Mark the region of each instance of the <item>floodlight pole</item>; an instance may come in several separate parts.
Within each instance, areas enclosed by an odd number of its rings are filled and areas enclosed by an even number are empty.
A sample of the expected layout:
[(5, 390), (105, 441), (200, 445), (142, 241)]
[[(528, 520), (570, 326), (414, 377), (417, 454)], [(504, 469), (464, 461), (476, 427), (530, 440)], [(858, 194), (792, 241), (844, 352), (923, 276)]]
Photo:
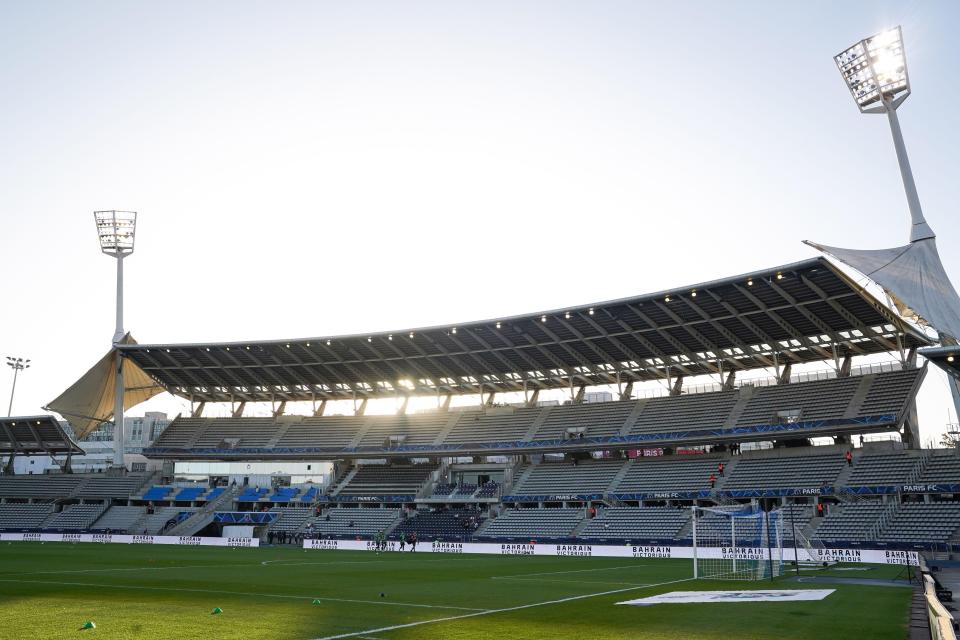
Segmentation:
[(116, 326), (113, 341), (114, 350), (116, 354), (116, 365), (114, 411), (114, 432), (113, 436), (114, 454), (114, 466), (118, 468), (124, 467), (124, 391), (123, 358), (117, 347), (124, 337), (123, 322), (123, 262), (124, 254), (118, 253), (116, 257), (117, 261), (116, 294)]
[(12, 417), (12, 405), (15, 393), (17, 379), (19, 371), (29, 368), (30, 359), (7, 357), (7, 364), (14, 370), (14, 374), (8, 409), (8, 417)]
[(897, 114), (897, 109), (906, 95), (899, 99), (884, 97), (883, 103), (890, 127), (902, 179), (912, 221), (910, 238), (911, 242), (936, 236), (925, 220), (919, 198)]
[(116, 292), (116, 325), (112, 343), (115, 357), (115, 390), (113, 418), (114, 426), (113, 442), (114, 446), (114, 468), (124, 469), (124, 394), (123, 357), (118, 348), (125, 336), (123, 325), (123, 259), (133, 253), (136, 224), (136, 212), (122, 211), (100, 211), (94, 213), (102, 253), (117, 259)]

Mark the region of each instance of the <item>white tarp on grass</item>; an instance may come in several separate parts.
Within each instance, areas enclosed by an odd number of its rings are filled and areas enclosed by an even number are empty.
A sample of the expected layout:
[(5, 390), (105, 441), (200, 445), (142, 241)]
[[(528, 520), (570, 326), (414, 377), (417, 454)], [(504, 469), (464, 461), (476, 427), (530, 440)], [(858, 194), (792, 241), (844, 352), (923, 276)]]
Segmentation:
[(737, 590), (715, 591), (677, 591), (616, 603), (620, 605), (630, 605), (643, 606), (659, 604), (708, 603), (755, 602), (814, 601), (822, 600), (833, 593), (835, 589), (802, 589), (800, 590)]

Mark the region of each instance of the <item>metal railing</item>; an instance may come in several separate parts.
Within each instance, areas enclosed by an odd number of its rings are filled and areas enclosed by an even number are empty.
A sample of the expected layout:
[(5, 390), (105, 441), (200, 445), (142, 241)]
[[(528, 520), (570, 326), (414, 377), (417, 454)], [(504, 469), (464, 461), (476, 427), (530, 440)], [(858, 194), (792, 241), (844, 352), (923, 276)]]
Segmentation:
[(954, 629), (954, 618), (937, 598), (934, 580), (930, 575), (924, 575), (924, 595), (927, 607), (931, 640), (957, 640), (957, 635)]

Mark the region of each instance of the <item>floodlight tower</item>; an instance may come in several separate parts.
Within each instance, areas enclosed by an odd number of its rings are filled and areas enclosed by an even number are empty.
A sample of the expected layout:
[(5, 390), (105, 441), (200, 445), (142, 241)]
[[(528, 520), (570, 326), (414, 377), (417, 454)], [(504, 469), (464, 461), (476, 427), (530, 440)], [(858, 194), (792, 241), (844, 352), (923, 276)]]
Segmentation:
[(889, 122), (912, 221), (910, 241), (936, 237), (924, 218), (897, 115), (897, 109), (910, 94), (910, 85), (904, 52), (901, 28), (897, 27), (862, 40), (833, 57), (861, 113), (875, 114), (886, 113)]
[[(136, 220), (137, 212), (121, 211), (96, 211), (94, 215), (100, 244), (102, 252), (117, 259), (116, 296), (116, 325), (113, 340), (113, 346), (119, 345), (125, 335), (123, 327), (123, 259), (134, 252)], [(113, 442), (114, 446), (114, 466), (118, 468), (124, 467), (123, 459), (124, 449), (123, 424), (124, 398), (123, 359), (117, 351), (115, 385), (114, 422)]]
[(12, 416), (12, 405), (14, 397), (18, 373), (30, 367), (31, 360), (19, 357), (13, 358), (15, 357), (6, 356), (7, 363), (6, 364), (12, 368), (14, 372), (14, 374), (8, 409), (8, 417)]

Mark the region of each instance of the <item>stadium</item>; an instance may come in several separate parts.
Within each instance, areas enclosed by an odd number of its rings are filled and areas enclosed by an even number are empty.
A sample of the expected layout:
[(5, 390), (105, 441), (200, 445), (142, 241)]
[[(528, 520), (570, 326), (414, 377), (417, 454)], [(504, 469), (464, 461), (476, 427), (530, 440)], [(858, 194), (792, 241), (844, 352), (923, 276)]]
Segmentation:
[[(0, 481), (0, 637), (389, 639), (474, 638), (955, 638), (950, 581), (960, 581), (960, 447), (924, 446), (916, 400), (930, 373), (945, 374), (960, 408), (960, 301), (944, 269), (931, 227), (911, 200), (910, 243), (894, 249), (860, 251), (809, 243), (818, 256), (637, 296), (477, 321), (341, 335), (235, 342), (139, 343), (122, 327), (122, 261), (133, 252), (137, 218), (133, 212), (96, 212), (101, 250), (118, 260), (117, 331), (110, 351), (38, 414), (0, 417), (0, 451), (6, 459)], [(872, 90), (847, 72), (880, 46), (903, 55), (899, 29), (858, 43), (835, 59), (860, 107), (895, 110), (910, 91), (906, 79)], [(125, 455), (125, 413), (164, 393), (190, 404), (133, 457)], [(112, 464), (95, 470), (80, 463), (104, 432), (113, 440)], [(39, 459), (52, 461), (42, 474), (23, 470)], [(369, 410), (387, 399), (397, 408), (387, 413)]]

